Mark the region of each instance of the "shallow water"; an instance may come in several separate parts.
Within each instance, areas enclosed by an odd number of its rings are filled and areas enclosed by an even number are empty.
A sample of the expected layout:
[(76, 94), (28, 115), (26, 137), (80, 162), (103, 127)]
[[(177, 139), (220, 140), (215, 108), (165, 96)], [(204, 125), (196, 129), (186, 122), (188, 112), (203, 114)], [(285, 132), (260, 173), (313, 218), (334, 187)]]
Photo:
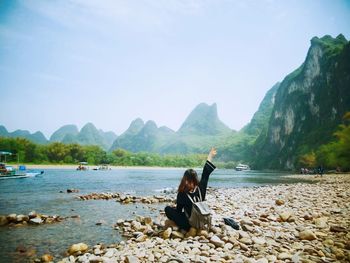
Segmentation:
[[(112, 200), (107, 201), (101, 200), (80, 201), (74, 196), (94, 192), (119, 192), (128, 193), (139, 196), (146, 196), (158, 194), (165, 190), (176, 189), (184, 171), (176, 169), (120, 169), (105, 171), (45, 170), (44, 174), (33, 178), (0, 180), (0, 214), (6, 215), (11, 213), (22, 214), (27, 214), (31, 211), (52, 215), (56, 214), (65, 217), (75, 215), (80, 215), (80, 219), (69, 218), (62, 222), (49, 225), (18, 227), (0, 227), (0, 236), (1, 262), (25, 262), (29, 259), (15, 251), (17, 247), (22, 246), (28, 250), (35, 249), (38, 256), (48, 252), (56, 257), (62, 257), (69, 246), (74, 243), (84, 242), (91, 246), (101, 242), (107, 244), (114, 243), (121, 240), (119, 233), (112, 227), (119, 218), (134, 218), (135, 214), (144, 215), (150, 215), (155, 218), (159, 214), (158, 210), (151, 211), (149, 206), (141, 204), (122, 205)], [(208, 186), (217, 187), (249, 187), (265, 185), (298, 182), (298, 180), (281, 177), (286, 174), (273, 172), (269, 173), (254, 171), (239, 172), (232, 170), (223, 170), (217, 169), (211, 176)], [(65, 192), (69, 187), (81, 190), (78, 194), (69, 194)], [(161, 210), (164, 205), (154, 207)], [(97, 226), (96, 223), (101, 221), (103, 225)]]

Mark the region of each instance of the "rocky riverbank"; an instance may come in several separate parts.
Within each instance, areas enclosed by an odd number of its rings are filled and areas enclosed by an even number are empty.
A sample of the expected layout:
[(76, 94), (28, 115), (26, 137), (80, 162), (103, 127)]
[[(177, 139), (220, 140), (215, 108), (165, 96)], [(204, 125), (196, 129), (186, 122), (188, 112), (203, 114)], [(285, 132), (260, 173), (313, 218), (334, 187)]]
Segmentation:
[[(208, 195), (208, 202), (213, 211), (213, 221), (214, 225), (209, 232), (192, 229), (187, 233), (182, 232), (174, 226), (165, 221), (165, 215), (154, 219), (145, 217), (127, 218), (118, 220), (115, 227), (123, 234), (127, 234), (128, 239), (116, 244), (104, 245), (100, 244), (90, 248), (83, 244), (77, 244), (68, 249), (69, 256), (59, 262), (261, 262), (350, 262), (350, 175), (325, 175), (321, 178), (311, 178), (316, 183), (310, 184), (306, 183), (248, 188), (226, 189), (218, 189), (211, 191)], [(240, 223), (241, 229), (237, 231), (224, 224), (223, 217), (229, 217)], [(304, 178), (310, 179), (310, 175)]]
[(25, 226), (29, 224), (33, 225), (50, 224), (58, 222), (60, 222), (65, 219), (57, 215), (48, 215), (37, 213), (34, 210), (27, 215), (22, 214), (18, 214), (0, 215), (0, 226), (4, 226), (17, 227)]
[(174, 202), (176, 196), (172, 194), (171, 193), (171, 197), (169, 197), (161, 195), (156, 195), (148, 197), (143, 197), (135, 196), (127, 194), (120, 193), (116, 192), (118, 193), (92, 193), (78, 196), (78, 199), (86, 201), (87, 200), (114, 200), (117, 202), (124, 204), (139, 203), (148, 204), (152, 204), (168, 202)]

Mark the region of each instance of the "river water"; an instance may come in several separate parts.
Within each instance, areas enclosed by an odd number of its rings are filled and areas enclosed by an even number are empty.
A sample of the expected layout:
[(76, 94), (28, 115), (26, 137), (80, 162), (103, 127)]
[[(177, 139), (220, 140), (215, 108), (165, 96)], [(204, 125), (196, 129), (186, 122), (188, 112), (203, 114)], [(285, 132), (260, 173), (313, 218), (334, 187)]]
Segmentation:
[[(158, 205), (152, 210), (148, 205), (138, 204), (122, 205), (114, 201), (95, 200), (81, 201), (76, 198), (77, 195), (86, 194), (94, 192), (120, 192), (140, 196), (160, 195), (166, 190), (175, 190), (181, 180), (184, 170), (180, 169), (119, 169), (104, 171), (84, 171), (47, 169), (43, 175), (31, 178), (0, 180), (0, 215), (6, 215), (11, 213), (20, 214), (27, 214), (33, 210), (39, 213), (64, 217), (79, 215), (81, 218), (70, 218), (58, 223), (37, 226), (13, 227), (0, 227), (0, 248), (1, 254), (0, 262), (25, 262), (29, 260), (25, 253), (15, 252), (21, 248), (29, 253), (35, 250), (38, 256), (48, 252), (57, 259), (62, 257), (69, 246), (74, 243), (82, 242), (92, 245), (99, 243), (109, 244), (118, 242), (122, 239), (118, 231), (114, 230), (113, 226), (118, 219), (134, 218), (135, 214), (144, 215), (149, 215), (155, 218), (163, 207)], [(283, 173), (274, 172), (240, 171), (216, 169), (210, 177), (209, 186), (214, 187), (250, 187), (273, 184), (294, 183), (299, 182), (293, 179), (282, 177)], [(69, 188), (79, 189), (79, 194), (69, 194), (65, 191)], [(95, 224), (102, 221), (102, 225)]]

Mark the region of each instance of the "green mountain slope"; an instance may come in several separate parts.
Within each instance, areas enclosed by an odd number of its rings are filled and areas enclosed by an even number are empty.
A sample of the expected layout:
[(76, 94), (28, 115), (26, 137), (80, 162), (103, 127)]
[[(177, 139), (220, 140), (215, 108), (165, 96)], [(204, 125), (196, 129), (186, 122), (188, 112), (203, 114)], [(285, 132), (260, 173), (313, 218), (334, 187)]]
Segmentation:
[(329, 141), (333, 138), (332, 134), (340, 123), (345, 112), (350, 110), (350, 43), (340, 34), (337, 38), (326, 36), (320, 38), (314, 37), (304, 63), (296, 70), (287, 76), (282, 82), (276, 94), (274, 107), (270, 118), (267, 132), (260, 135), (254, 147), (255, 154), (253, 159), (256, 168), (289, 169), (294, 169), (297, 165), (299, 156), (312, 150)]
[(3, 137), (10, 137), (14, 138), (16, 137), (25, 138), (32, 142), (40, 144), (46, 144), (48, 141), (42, 132), (38, 131), (32, 134), (29, 131), (25, 130), (17, 130), (13, 132), (8, 132), (6, 128), (4, 126), (0, 125), (0, 136)]
[(65, 136), (68, 135), (77, 136), (79, 132), (79, 131), (76, 125), (75, 125), (69, 124), (71, 125), (65, 125), (60, 128), (51, 135), (50, 140), (52, 142), (62, 142)]
[(210, 106), (204, 103), (201, 103), (191, 112), (182, 125), (179, 131), (175, 132), (167, 127), (165, 126), (158, 128), (154, 121), (148, 121), (145, 125), (141, 119), (133, 121), (127, 131), (117, 138), (110, 150), (121, 148), (134, 152), (146, 151), (151, 152), (156, 152), (166, 154), (172, 153), (173, 154), (199, 153), (207, 151), (209, 147), (214, 145), (224, 137), (229, 136), (233, 131), (220, 121), (217, 114), (217, 108), (216, 103)]

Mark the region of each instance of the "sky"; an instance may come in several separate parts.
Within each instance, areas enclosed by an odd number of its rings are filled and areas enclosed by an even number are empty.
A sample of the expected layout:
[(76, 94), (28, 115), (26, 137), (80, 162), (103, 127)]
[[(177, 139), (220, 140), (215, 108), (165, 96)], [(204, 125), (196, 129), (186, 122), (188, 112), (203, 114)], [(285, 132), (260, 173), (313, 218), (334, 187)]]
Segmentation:
[(350, 39), (350, 1), (336, 0), (253, 1), (249, 0), (88, 0), (43, 1), (37, 0), (0, 0), (0, 125), (4, 125), (9, 131), (24, 129), (33, 132), (40, 130), (49, 138), (54, 131), (66, 124), (75, 124), (80, 128), (88, 122), (105, 131), (113, 131), (119, 135), (127, 129), (131, 121), (139, 117), (145, 121), (154, 120), (158, 126), (167, 126), (176, 131), (196, 105), (203, 102), (208, 104), (217, 103), (219, 118), (232, 129), (239, 130), (249, 122), (267, 91), (277, 82), (302, 64), (305, 58), (313, 36), (321, 37), (327, 34), (335, 37), (340, 33)]

